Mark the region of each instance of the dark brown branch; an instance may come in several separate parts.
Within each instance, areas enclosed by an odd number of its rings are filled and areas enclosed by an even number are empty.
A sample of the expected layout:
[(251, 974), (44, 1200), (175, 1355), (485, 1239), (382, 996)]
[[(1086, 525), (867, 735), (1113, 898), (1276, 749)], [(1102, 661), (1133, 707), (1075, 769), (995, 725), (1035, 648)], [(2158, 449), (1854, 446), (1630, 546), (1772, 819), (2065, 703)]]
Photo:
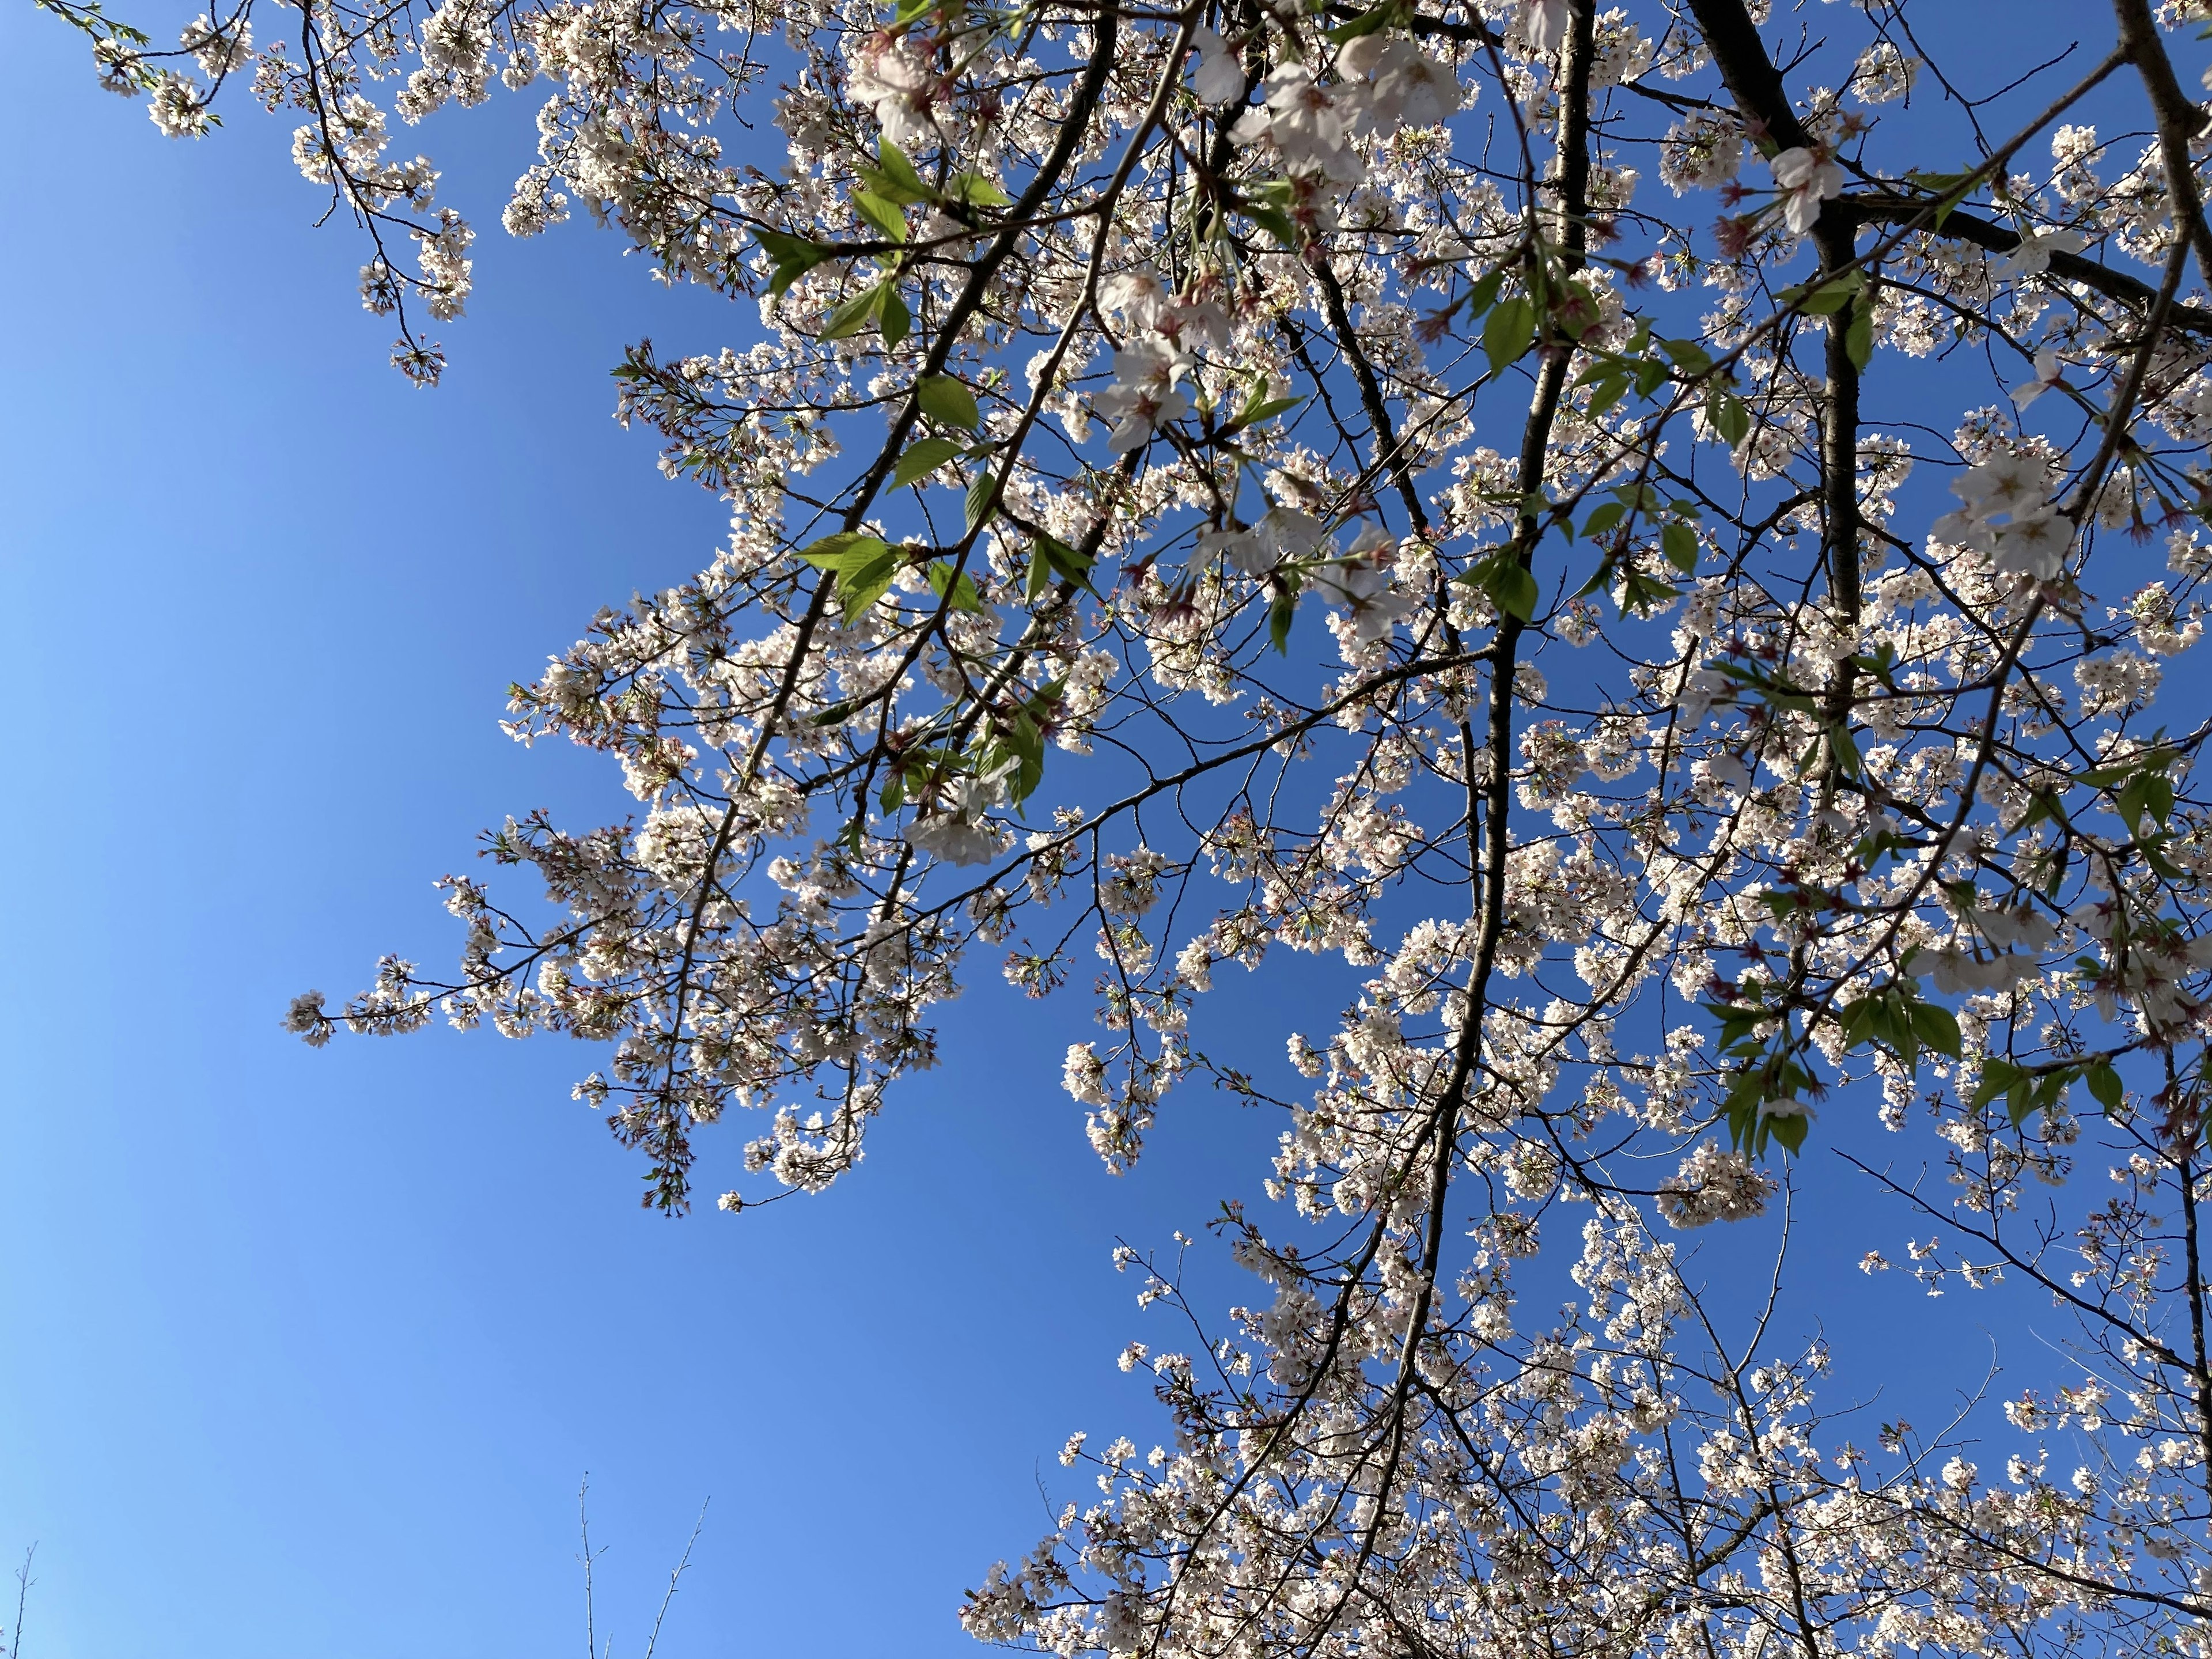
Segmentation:
[[(2078, 254), (2052, 250), (2048, 268), (2052, 276), (2087, 289), (2140, 312), (2148, 312), (2156, 296), (2156, 287), (2123, 271)], [(1846, 210), (1862, 224), (1907, 222), (1929, 212), (1929, 198), (1884, 193), (1852, 193), (1829, 203), (1829, 208)], [(1923, 234), (1961, 240), (1990, 252), (2008, 253), (2018, 248), (2023, 239), (2016, 231), (1967, 212), (1953, 210), (1938, 228), (1927, 229)], [(2169, 310), (2168, 325), (2212, 336), (2212, 309), (2177, 304)]]

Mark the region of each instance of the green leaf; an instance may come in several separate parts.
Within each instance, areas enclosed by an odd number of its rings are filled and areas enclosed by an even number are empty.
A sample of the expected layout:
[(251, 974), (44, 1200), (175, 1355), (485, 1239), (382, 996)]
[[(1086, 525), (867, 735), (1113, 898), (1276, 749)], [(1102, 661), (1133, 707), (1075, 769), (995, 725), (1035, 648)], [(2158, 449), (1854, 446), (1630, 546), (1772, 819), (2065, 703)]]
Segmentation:
[(817, 542), (800, 552), (799, 557), (832, 574), (848, 624), (864, 614), (887, 592), (900, 562), (900, 553), (878, 538), (860, 532), (841, 532)]
[(933, 590), (941, 600), (946, 598), (948, 585), (951, 589), (951, 602), (954, 609), (968, 612), (981, 612), (985, 608), (978, 589), (965, 570), (955, 574), (954, 568), (948, 560), (931, 562), (927, 573)]
[(950, 374), (935, 374), (924, 377), (917, 383), (916, 394), (921, 411), (944, 424), (972, 431), (980, 422), (980, 410), (972, 392), (963, 381)]
[(1862, 306), (1856, 312), (1846, 332), (1845, 342), (1846, 355), (1856, 368), (1864, 371), (1870, 362), (1874, 349), (1874, 319), (1871, 307)]
[(872, 560), (886, 550), (887, 544), (870, 533), (857, 532), (840, 532), (821, 538), (799, 551), (799, 558), (824, 569), (840, 571)]
[(845, 301), (830, 313), (817, 337), (819, 340), (828, 342), (846, 338), (859, 333), (875, 315), (889, 287), (888, 283), (875, 286)]
[(1486, 314), (1495, 303), (1504, 279), (1504, 271), (1492, 270), (1477, 282), (1468, 294), (1465, 302), (1470, 321)]
[(1624, 373), (1616, 372), (1607, 375), (1599, 381), (1593, 392), (1588, 411), (1592, 417), (1601, 416), (1624, 397), (1629, 386), (1629, 377)]
[(1095, 560), (1048, 535), (1039, 534), (1033, 549), (1027, 579), (1026, 597), (1032, 601), (1042, 595), (1055, 579), (1090, 587), (1088, 573)]
[(2152, 774), (2145, 776), (2143, 787), (2147, 810), (2162, 826), (2170, 820), (2174, 800), (2174, 792), (2171, 781), (2162, 774)]
[(1540, 598), (1540, 590), (1534, 575), (1516, 560), (1502, 556), (1494, 561), (1494, 570), (1482, 585), (1501, 611), (1510, 613), (1525, 623), (1533, 620)]
[(1372, 33), (1390, 25), (1401, 9), (1394, 0), (1386, 3), (1326, 31), (1326, 38), (1339, 45)]
[(988, 467), (979, 470), (966, 495), (964, 506), (965, 526), (972, 531), (986, 521), (994, 509), (997, 487), (997, 480), (993, 471)]
[(1269, 615), (1269, 631), (1271, 642), (1279, 654), (1287, 655), (1287, 647), (1297, 603), (1297, 595), (1296, 587), (1286, 582), (1278, 588), (1270, 604)]
[(2057, 1070), (2046, 1074), (2031, 1088), (2016, 1089), (2008, 1096), (2008, 1113), (2015, 1129), (2037, 1110), (2046, 1110), (2057, 1103), (2064, 1088), (2075, 1073), (2071, 1067)]
[(1303, 395), (1268, 399), (1249, 405), (1227, 430), (1231, 433), (1242, 430), (1262, 422), (1297, 405), (1304, 401)]
[(1932, 221), (1934, 228), (1940, 230), (1951, 212), (1978, 187), (1973, 172), (1938, 173), (1913, 170), (1907, 174), (1914, 182), (1936, 194), (1939, 198)]
[(1061, 579), (1076, 582), (1086, 586), (1090, 586), (1089, 573), (1095, 562), (1094, 557), (1080, 551), (1048, 535), (1041, 534), (1038, 538), (1038, 548), (1045, 556), (1054, 574)]
[(1591, 512), (1584, 522), (1581, 532), (1584, 539), (1593, 539), (1620, 523), (1626, 510), (1623, 503), (1615, 501), (1601, 503)]
[(1526, 296), (1516, 296), (1498, 305), (1491, 313), (1484, 330), (1483, 347), (1493, 373), (1499, 373), (1527, 355), (1534, 340), (1535, 313), (1534, 306)]
[(1769, 1115), (1761, 1121), (1765, 1128), (1794, 1156), (1801, 1152), (1809, 1133), (1810, 1119), (1803, 1114)]
[(1699, 375), (1712, 368), (1712, 360), (1706, 349), (1695, 341), (1662, 338), (1659, 343), (1662, 349), (1678, 368), (1686, 375)]
[(1616, 553), (1609, 550), (1602, 556), (1589, 580), (1570, 597), (1575, 599), (1580, 599), (1610, 586), (1618, 574), (1619, 562)]
[(1713, 428), (1732, 450), (1741, 447), (1749, 434), (1750, 428), (1749, 413), (1742, 399), (1730, 393), (1717, 393), (1711, 411)]
[(801, 239), (773, 231), (762, 230), (757, 233), (758, 241), (774, 264), (769, 291), (778, 296), (787, 291), (801, 275), (833, 256), (834, 250)]
[(1985, 1062), (1971, 1104), (1979, 1108), (1999, 1096), (2011, 1094), (2030, 1078), (2030, 1073), (2014, 1063), (1992, 1055)]
[(1243, 210), (1255, 222), (1269, 232), (1282, 246), (1294, 251), (1303, 246), (1304, 239), (1288, 216), (1278, 210), (1247, 202)]
[(1861, 775), (1863, 762), (1854, 738), (1847, 725), (1838, 724), (1828, 726), (1827, 731), (1832, 755), (1838, 767), (1846, 777), (1856, 778)]
[(1954, 1059), (1960, 1058), (1962, 1054), (1962, 1037), (1955, 1017), (1948, 1010), (1936, 1004), (1916, 1000), (1910, 1005), (1912, 1030), (1922, 1043), (1931, 1049)]
[(1017, 759), (1018, 765), (1010, 782), (1012, 797), (1017, 805), (1028, 799), (1042, 779), (1045, 750), (1043, 722), (1049, 719), (1062, 687), (1056, 680), (1027, 700), (1015, 717), (1012, 729), (1006, 735), (1005, 746)]
[(898, 563), (895, 556), (888, 556), (878, 564), (838, 580), (838, 589), (847, 624), (852, 624), (872, 608), (889, 589)]
[(1844, 277), (1830, 283), (1799, 301), (1799, 310), (1805, 314), (1814, 316), (1832, 315), (1849, 303), (1863, 285), (1863, 280), (1858, 272), (1853, 271)]
[(964, 452), (966, 447), (961, 441), (940, 436), (924, 439), (912, 446), (898, 460), (892, 478), (893, 488), (903, 487), (926, 477)]
[(905, 243), (908, 234), (908, 227), (904, 215), (897, 206), (878, 196), (866, 191), (855, 191), (852, 198), (855, 210), (887, 239), (896, 243)]
[(972, 207), (1002, 207), (1011, 205), (1012, 198), (994, 180), (980, 173), (966, 173), (957, 176), (949, 187), (948, 193), (959, 201)]
[(910, 332), (911, 319), (908, 309), (890, 279), (879, 286), (878, 326), (887, 349), (896, 347)]
[(870, 562), (838, 574), (836, 579), (846, 622), (850, 624), (866, 613), (889, 589), (900, 562), (897, 551), (887, 549), (881, 556)]
[(936, 193), (926, 184), (904, 153), (887, 137), (879, 137), (878, 152), (882, 174), (897, 191), (908, 196), (914, 201), (933, 199)]
[(1671, 565), (1686, 574), (1693, 573), (1698, 562), (1699, 549), (1695, 532), (1689, 525), (1680, 523), (1668, 523), (1662, 527), (1661, 538), (1662, 552)]
[(2109, 1112), (2119, 1109), (2124, 1098), (2124, 1089), (2117, 1073), (2108, 1061), (2100, 1059), (2092, 1064), (2085, 1076), (2091, 1095)]

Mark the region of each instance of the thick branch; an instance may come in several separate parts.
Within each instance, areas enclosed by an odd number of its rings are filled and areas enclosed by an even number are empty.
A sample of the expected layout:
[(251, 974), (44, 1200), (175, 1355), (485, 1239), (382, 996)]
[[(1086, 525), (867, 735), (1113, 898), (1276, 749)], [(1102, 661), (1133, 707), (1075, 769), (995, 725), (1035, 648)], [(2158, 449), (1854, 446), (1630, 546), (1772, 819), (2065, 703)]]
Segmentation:
[[(2051, 249), (2048, 257), (2051, 275), (2091, 290), (2140, 312), (2148, 312), (2156, 296), (2155, 287), (2124, 271), (2077, 254)], [(1860, 224), (1909, 222), (1929, 212), (1928, 198), (1885, 193), (1856, 193), (1834, 199), (1827, 206), (1849, 211)], [(1926, 228), (1924, 234), (1964, 240), (1990, 252), (2008, 253), (2018, 248), (2023, 239), (2016, 231), (1967, 212), (1953, 210), (1938, 228)], [(2169, 311), (2169, 325), (2212, 335), (2212, 309), (2177, 304)]]

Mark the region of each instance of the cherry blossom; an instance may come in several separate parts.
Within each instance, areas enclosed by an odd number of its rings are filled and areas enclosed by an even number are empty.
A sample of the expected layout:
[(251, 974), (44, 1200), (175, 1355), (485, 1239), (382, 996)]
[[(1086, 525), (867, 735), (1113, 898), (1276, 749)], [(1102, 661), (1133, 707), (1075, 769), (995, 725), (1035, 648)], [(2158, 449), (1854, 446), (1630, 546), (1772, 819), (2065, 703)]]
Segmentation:
[(1823, 201), (1841, 194), (1845, 181), (1842, 167), (1817, 148), (1796, 147), (1775, 155), (1769, 165), (1783, 204), (1784, 219), (1791, 231), (1801, 234), (1810, 230), (1820, 216)]
[[(1145, 1325), (1121, 1360), (1155, 1400), (1064, 1441), (1042, 1536), (981, 1547), (966, 1628), (1030, 1650), (1164, 1658), (2204, 1653), (2212, 1407), (2199, 1230), (2212, 1018), (2212, 806), (2197, 777), (2208, 726), (2191, 678), (2212, 580), (2212, 315), (2198, 6), (2084, 7), (2076, 52), (1993, 27), (1957, 63), (1924, 0), (1771, 15), (1763, 1), (1132, 8), (1065, 0), (1015, 10), (802, 0), (638, 11), (595, 1), (213, 11), (154, 30), (46, 0), (92, 47), (94, 75), (182, 137), (255, 100), (281, 112), (317, 211), (359, 236), (360, 295), (419, 385), (447, 361), (423, 328), (482, 308), (473, 204), (404, 137), (515, 97), (536, 106), (500, 221), (514, 235), (607, 234), (667, 281), (733, 301), (726, 345), (634, 346), (617, 367), (617, 411), (727, 517), (691, 578), (608, 609), (512, 692), (507, 731), (601, 757), (611, 805), (583, 824), (535, 812), (491, 827), (483, 870), (440, 883), (455, 965), (386, 954), (343, 1003), (306, 993), (280, 1018), (308, 1044), (447, 1025), (580, 1039), (578, 1097), (646, 1167), (645, 1202), (674, 1215), (712, 1191), (729, 1215), (839, 1185), (866, 1202), (867, 1147), (917, 1072), (971, 1063), (939, 1012), (979, 982), (1053, 1020), (1069, 1132), (1117, 1175), (1150, 1156), (1159, 1125), (1233, 1101), (1273, 1137), (1203, 1238), (1119, 1243)], [(1796, 1204), (1840, 1194), (1855, 1294), (2015, 1297), (2071, 1346), (2005, 1356), (2004, 1391), (1933, 1431), (1866, 1413), (1895, 1357), (1831, 1349), (1790, 1243)], [(1225, 1306), (1186, 1289), (1179, 1262), (1214, 1249), (1246, 1276)], [(1721, 1253), (1771, 1291), (1755, 1309), (1710, 1287)]]

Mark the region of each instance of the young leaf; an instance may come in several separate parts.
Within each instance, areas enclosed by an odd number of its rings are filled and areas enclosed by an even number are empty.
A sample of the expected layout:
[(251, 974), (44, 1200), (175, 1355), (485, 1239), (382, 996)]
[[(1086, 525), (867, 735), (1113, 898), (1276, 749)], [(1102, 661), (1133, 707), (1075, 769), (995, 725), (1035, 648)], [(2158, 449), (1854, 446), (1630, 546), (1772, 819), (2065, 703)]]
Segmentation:
[(2030, 1074), (2016, 1064), (1992, 1055), (1985, 1062), (1971, 1103), (1978, 1108), (2001, 1095), (2011, 1095), (2027, 1081)]
[(1400, 9), (1395, 0), (1386, 0), (1386, 3), (1381, 4), (1326, 31), (1326, 39), (1340, 45), (1383, 28), (1393, 21)]
[(1018, 765), (1009, 780), (1010, 793), (1017, 805), (1031, 795), (1042, 776), (1044, 746), (1042, 732), (1031, 711), (1026, 707), (1017, 714), (1012, 730), (1006, 735), (1006, 746), (1017, 757)]
[(840, 571), (872, 560), (886, 550), (886, 544), (873, 535), (859, 532), (840, 532), (823, 538), (799, 550), (798, 557), (821, 568)]
[(951, 603), (956, 610), (969, 612), (980, 612), (985, 608), (979, 592), (968, 573), (961, 570), (956, 577), (953, 566), (947, 561), (935, 561), (929, 565), (927, 574), (933, 590), (941, 600), (946, 597), (948, 586), (951, 591)]
[(1694, 530), (1686, 524), (1670, 522), (1663, 526), (1661, 538), (1662, 552), (1671, 565), (1686, 574), (1694, 573), (1698, 561), (1698, 545)]
[(902, 555), (878, 538), (862, 532), (839, 532), (823, 538), (800, 550), (799, 557), (832, 574), (848, 623), (862, 614), (887, 591), (898, 566)]
[(1869, 365), (1874, 350), (1874, 319), (1871, 307), (1863, 305), (1856, 312), (1847, 331), (1845, 343), (1846, 354), (1855, 368), (1863, 372)]
[(914, 201), (933, 199), (936, 193), (924, 182), (905, 154), (887, 137), (879, 137), (878, 154), (882, 173), (900, 191), (909, 194)]
[(1304, 240), (1288, 216), (1279, 210), (1247, 202), (1243, 210), (1257, 224), (1267, 231), (1284, 247), (1293, 250), (1302, 248)]
[(837, 586), (845, 619), (848, 625), (865, 614), (888, 592), (900, 560), (896, 551), (887, 550), (878, 561), (837, 575)]
[(1955, 1017), (1948, 1010), (1936, 1004), (1916, 1000), (1910, 1005), (1911, 1027), (1918, 1040), (1928, 1048), (1953, 1059), (1960, 1058), (1962, 1052), (1962, 1038)]
[(1269, 608), (1269, 630), (1271, 643), (1279, 654), (1287, 655), (1287, 645), (1295, 616), (1297, 601), (1297, 591), (1286, 584), (1276, 591)]
[(987, 520), (994, 508), (998, 480), (988, 467), (979, 470), (965, 496), (964, 512), (966, 526), (972, 530)]
[(855, 210), (889, 240), (903, 244), (907, 240), (908, 228), (904, 215), (896, 205), (871, 192), (856, 191), (852, 198)]
[(2108, 1112), (2119, 1109), (2124, 1097), (2124, 1089), (2117, 1073), (2108, 1061), (2099, 1060), (2091, 1065), (2086, 1075), (2086, 1081), (2092, 1095)]
[(910, 313), (890, 279), (886, 279), (878, 290), (880, 295), (878, 325), (886, 349), (895, 348), (908, 335), (911, 324)]
[(1534, 343), (1535, 312), (1532, 303), (1526, 296), (1516, 296), (1498, 305), (1491, 313), (1484, 330), (1483, 346), (1493, 373), (1498, 373), (1520, 360)]
[(1540, 589), (1533, 574), (1511, 558), (1500, 557), (1494, 562), (1494, 568), (1482, 585), (1499, 608), (1525, 623), (1532, 622), (1540, 598)]
[(917, 383), (916, 396), (922, 412), (944, 424), (972, 431), (979, 423), (980, 413), (975, 398), (968, 386), (956, 377), (945, 374), (925, 376)]
[(900, 457), (894, 471), (892, 483), (894, 488), (903, 487), (926, 477), (964, 452), (966, 447), (958, 441), (939, 436), (924, 439), (915, 444)]
[(1742, 400), (1732, 393), (1718, 393), (1714, 400), (1711, 412), (1713, 428), (1731, 449), (1741, 448), (1751, 431), (1749, 413)]
[(882, 303), (882, 297), (890, 285), (886, 283), (872, 288), (841, 304), (830, 313), (817, 337), (825, 342), (846, 338), (859, 333), (873, 317)]
[(1799, 303), (1799, 310), (1805, 314), (1814, 316), (1831, 315), (1842, 309), (1862, 287), (1863, 279), (1858, 272), (1853, 271), (1844, 277), (1830, 283), (1802, 299)]
[(762, 248), (768, 253), (774, 265), (770, 284), (770, 293), (778, 296), (787, 291), (801, 275), (833, 256), (834, 250), (781, 233), (763, 230), (757, 233)]
[(1620, 501), (1602, 502), (1589, 514), (1582, 528), (1582, 534), (1584, 539), (1592, 539), (1617, 525), (1627, 511)]
[(1096, 560), (1052, 537), (1040, 534), (1037, 547), (1046, 558), (1054, 574), (1062, 580), (1073, 581), (1088, 587), (1090, 584), (1088, 573)]
[(974, 207), (1000, 207), (1010, 205), (1012, 198), (997, 184), (984, 175), (974, 173), (965, 173), (953, 179), (946, 192), (959, 201)]

